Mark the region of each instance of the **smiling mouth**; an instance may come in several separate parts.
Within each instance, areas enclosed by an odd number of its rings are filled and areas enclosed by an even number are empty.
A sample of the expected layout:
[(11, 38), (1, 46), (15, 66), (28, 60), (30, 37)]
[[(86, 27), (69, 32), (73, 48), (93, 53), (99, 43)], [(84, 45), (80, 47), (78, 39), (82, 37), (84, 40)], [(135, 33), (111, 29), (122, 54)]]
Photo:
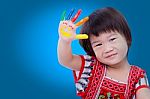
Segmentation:
[(105, 57), (106, 58), (110, 58), (115, 56), (116, 55), (118, 54), (116, 53), (114, 54), (112, 54)]

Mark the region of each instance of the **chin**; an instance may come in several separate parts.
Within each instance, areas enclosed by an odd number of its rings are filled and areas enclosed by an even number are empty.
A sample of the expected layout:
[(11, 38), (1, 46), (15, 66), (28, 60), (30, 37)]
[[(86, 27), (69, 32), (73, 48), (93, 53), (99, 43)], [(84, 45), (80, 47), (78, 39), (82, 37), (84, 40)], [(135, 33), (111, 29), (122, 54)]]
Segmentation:
[(102, 63), (110, 66), (115, 65), (121, 62), (119, 61), (121, 60), (109, 60), (111, 61), (103, 62)]

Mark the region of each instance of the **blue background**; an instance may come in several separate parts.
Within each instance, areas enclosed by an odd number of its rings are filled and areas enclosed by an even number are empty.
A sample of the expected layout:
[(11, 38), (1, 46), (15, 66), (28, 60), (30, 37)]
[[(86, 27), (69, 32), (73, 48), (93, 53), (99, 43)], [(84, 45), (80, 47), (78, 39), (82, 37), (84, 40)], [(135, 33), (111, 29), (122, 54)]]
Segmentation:
[[(83, 11), (79, 19), (83, 18), (91, 13), (96, 9), (108, 6), (114, 7), (123, 13), (127, 20), (131, 29), (133, 38), (132, 46), (130, 50), (129, 56), (129, 60), (131, 64), (135, 64), (140, 66), (147, 71), (147, 74), (150, 80), (150, 66), (149, 62), (150, 50), (149, 40), (150, 35), (149, 31), (150, 27), (150, 14), (149, 10), (150, 8), (148, 0), (85, 0), (30, 0), (1, 0), (0, 3), (0, 99), (63, 99), (81, 99), (76, 96), (73, 76), (72, 71), (59, 65), (57, 58), (57, 46), (58, 34), (57, 30), (60, 19), (60, 14), (66, 9), (68, 12), (72, 7), (77, 9), (81, 8)], [(72, 43), (73, 53), (78, 54), (86, 54), (83, 50), (79, 45), (77, 40)]]

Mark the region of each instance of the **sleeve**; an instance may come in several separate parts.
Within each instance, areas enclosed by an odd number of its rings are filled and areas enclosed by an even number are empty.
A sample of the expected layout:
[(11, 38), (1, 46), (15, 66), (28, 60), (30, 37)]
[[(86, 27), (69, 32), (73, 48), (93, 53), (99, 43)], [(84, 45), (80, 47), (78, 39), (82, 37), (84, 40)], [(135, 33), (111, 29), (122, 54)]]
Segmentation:
[(93, 66), (92, 67), (93, 60), (92, 56), (84, 55), (85, 56), (81, 55), (80, 55), (82, 62), (81, 66), (80, 71), (77, 71), (73, 70), (74, 79), (76, 88), (77, 95), (80, 96), (84, 96), (85, 94), (85, 90), (88, 86), (90, 76), (91, 77)]
[(75, 82), (77, 82), (80, 78), (84, 68), (85, 62), (84, 56), (82, 55), (80, 55), (81, 61), (82, 61), (80, 71), (77, 71), (73, 70), (73, 73)]
[(144, 88), (150, 88), (149, 85), (149, 84), (146, 73), (143, 74), (145, 75), (141, 77), (135, 87), (136, 87), (135, 89), (136, 93), (139, 89)]

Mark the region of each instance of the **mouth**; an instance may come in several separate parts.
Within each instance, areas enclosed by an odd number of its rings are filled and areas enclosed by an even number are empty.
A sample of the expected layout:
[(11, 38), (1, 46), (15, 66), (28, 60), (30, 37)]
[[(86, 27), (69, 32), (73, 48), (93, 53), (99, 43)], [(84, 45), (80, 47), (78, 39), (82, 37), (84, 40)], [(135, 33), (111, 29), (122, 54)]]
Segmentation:
[(108, 55), (104, 58), (111, 58), (117, 55), (117, 53), (112, 54)]

